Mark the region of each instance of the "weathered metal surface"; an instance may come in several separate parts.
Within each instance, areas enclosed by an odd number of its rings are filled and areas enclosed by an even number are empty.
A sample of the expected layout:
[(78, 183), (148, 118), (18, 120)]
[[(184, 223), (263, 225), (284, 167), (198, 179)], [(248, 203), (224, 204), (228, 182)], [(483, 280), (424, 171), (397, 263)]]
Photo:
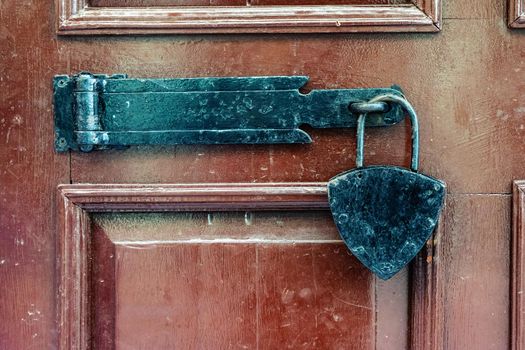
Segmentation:
[(431, 235), (438, 220), (445, 193), (445, 185), (438, 180), (403, 168), (387, 166), (372, 166), (352, 170), (337, 176), (330, 181), (329, 188), (330, 204), (333, 216), (342, 238), (355, 256), (366, 266), (382, 279), (388, 279), (410, 262), (423, 247)]
[(417, 117), (413, 109), (407, 101), (397, 96), (384, 95), (371, 99), (371, 103), (384, 102), (401, 104), (410, 116), (412, 127), (412, 158), (411, 169), (389, 166), (375, 166), (363, 167), (364, 130), (366, 114), (361, 115), (358, 120), (357, 159), (356, 157), (357, 168), (338, 175), (330, 180), (328, 184), (329, 201), (333, 217), (342, 238), (355, 256), (381, 279), (389, 279), (413, 259), (429, 239), (438, 221), (445, 195), (445, 184), (441, 181), (417, 172), (419, 156), (419, 133)]
[[(366, 101), (377, 95), (387, 93), (402, 95), (397, 87), (389, 88), (315, 90), (305, 95), (298, 90), (307, 83), (308, 78), (303, 76), (252, 77), (240, 78), (141, 79), (127, 79), (124, 75), (108, 76), (82, 73), (75, 76), (56, 76), (54, 81), (55, 127), (56, 142), (55, 147), (57, 151), (112, 148), (131, 145), (176, 144), (251, 144), (310, 143), (313, 139), (299, 127), (306, 125), (316, 128), (344, 128), (356, 126), (357, 114), (350, 108), (353, 103)], [(386, 126), (395, 124), (403, 118), (400, 108), (395, 107), (383, 113), (370, 113), (366, 123), (370, 126)]]

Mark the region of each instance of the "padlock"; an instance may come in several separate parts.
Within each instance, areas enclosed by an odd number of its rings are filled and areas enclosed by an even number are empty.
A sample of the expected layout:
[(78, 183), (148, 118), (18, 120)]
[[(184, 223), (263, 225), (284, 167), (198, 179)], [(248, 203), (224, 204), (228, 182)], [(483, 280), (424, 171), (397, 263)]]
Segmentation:
[(328, 192), (330, 208), (339, 233), (349, 249), (361, 262), (381, 279), (389, 279), (411, 261), (423, 247), (431, 235), (438, 221), (444, 201), (446, 186), (444, 182), (429, 176), (418, 173), (419, 155), (419, 133), (417, 116), (412, 106), (404, 97), (388, 94), (376, 96), (368, 102), (371, 106), (380, 102), (400, 105), (409, 115), (412, 128), (412, 152), (411, 169), (395, 166), (363, 166), (364, 133), (366, 113), (359, 115), (357, 130), (357, 147), (356, 168), (333, 177), (328, 183)]

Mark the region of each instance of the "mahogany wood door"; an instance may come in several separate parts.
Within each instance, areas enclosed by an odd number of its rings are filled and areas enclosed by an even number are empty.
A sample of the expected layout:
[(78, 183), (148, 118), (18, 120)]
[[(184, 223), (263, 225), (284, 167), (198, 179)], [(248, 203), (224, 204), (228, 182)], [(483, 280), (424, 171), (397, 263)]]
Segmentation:
[[(35, 1), (2, 0), (0, 10), (0, 349), (508, 349), (511, 345), (510, 256), (512, 180), (525, 178), (523, 163), (525, 147), (525, 39), (522, 24), (522, 0), (474, 0), (202, 1), (79, 0)], [(96, 73), (125, 73), (133, 77), (307, 75), (311, 78), (304, 90), (324, 88), (385, 87), (398, 84), (419, 113), (421, 128), (421, 171), (444, 180), (448, 186), (446, 208), (433, 238), (411, 265), (388, 282), (377, 280), (342, 245), (327, 209), (325, 181), (355, 165), (355, 130), (308, 130), (315, 142), (305, 145), (135, 147), (87, 153), (54, 153), (52, 78), (58, 74), (74, 74), (84, 70)], [(367, 130), (366, 159), (369, 164), (409, 165), (410, 133), (408, 122), (393, 127)]]

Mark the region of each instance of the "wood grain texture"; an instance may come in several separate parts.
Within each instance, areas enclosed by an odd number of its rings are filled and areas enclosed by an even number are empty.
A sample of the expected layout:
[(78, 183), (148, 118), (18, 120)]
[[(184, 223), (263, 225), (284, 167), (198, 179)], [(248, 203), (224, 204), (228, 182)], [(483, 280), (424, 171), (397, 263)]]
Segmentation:
[(512, 257), (511, 284), (511, 350), (521, 350), (525, 349), (525, 310), (523, 293), (525, 286), (525, 215), (525, 181), (514, 181), (513, 194), (513, 214)]
[[(300, 268), (293, 264), (301, 264), (313, 254), (307, 250), (300, 254), (289, 245), (293, 242), (297, 248), (300, 242), (322, 251), (321, 258), (325, 255), (342, 262), (341, 266), (348, 266), (344, 261), (351, 259), (345, 248), (339, 249), (342, 242), (329, 212), (325, 210), (303, 211), (184, 212), (140, 213), (96, 213), (92, 216), (94, 225), (92, 235), (107, 237), (96, 241), (109, 241), (110, 247), (124, 246), (130, 249), (154, 249), (158, 246), (189, 244), (194, 244), (199, 241), (204, 245), (220, 241), (250, 246), (266, 247), (265, 251), (278, 253), (282, 247), (290, 247), (285, 251), (300, 257), (283, 269), (279, 264), (267, 265), (266, 269), (278, 272), (281, 280), (285, 281), (298, 279), (294, 272)], [(282, 308), (275, 306), (271, 315), (282, 320), (283, 331), (296, 324), (294, 315), (311, 314), (310, 322), (316, 320), (318, 327), (312, 322), (311, 331), (301, 335), (308, 346), (339, 343), (350, 325), (352, 320), (344, 320), (344, 327), (340, 324), (341, 319), (330, 304), (340, 304), (342, 300), (335, 300), (328, 292), (341, 284), (330, 286), (328, 282), (342, 274), (347, 275), (346, 271), (339, 271), (336, 265), (325, 261), (323, 270), (316, 267), (322, 260), (314, 259), (307, 263), (302, 277), (308, 285), (285, 292), (276, 290), (271, 293), (283, 296), (275, 301), (276, 306), (288, 301)], [(409, 269), (405, 269), (388, 281), (375, 280), (375, 338), (376, 348), (408, 349), (409, 307)], [(111, 258), (112, 252), (98, 255), (96, 249), (92, 261), (101, 261), (95, 265), (116, 264)], [(292, 296), (309, 295), (304, 287), (316, 292), (307, 299), (319, 300), (314, 303), (289, 302)], [(364, 286), (368, 294), (373, 286), (357, 284), (348, 279), (342, 294)], [(108, 318), (115, 313), (97, 302), (97, 308), (102, 311), (100, 317), (95, 316), (96, 324), (99, 319)], [(340, 336), (327, 339), (318, 331), (328, 326), (328, 333)], [(277, 327), (271, 329), (274, 335), (286, 340)], [(104, 282), (98, 284), (114, 291), (113, 284)], [(361, 265), (353, 265), (353, 269), (364, 269)], [(274, 325), (279, 321), (266, 318)], [(313, 297), (323, 291), (323, 297)], [(304, 319), (302, 331), (309, 319)], [(366, 337), (358, 337), (364, 340), (370, 345)], [(413, 332), (422, 338), (426, 335)], [(119, 266), (126, 267), (120, 261)], [(371, 332), (365, 327), (364, 332)], [(321, 301), (328, 304), (319, 305)], [(112, 270), (111, 266), (104, 269)], [(107, 282), (113, 279), (105, 278)], [(315, 308), (318, 312), (312, 314)]]
[(375, 345), (376, 325), (374, 313), (379, 312), (375, 304), (374, 278), (347, 249), (344, 244), (300, 244), (295, 249), (292, 244), (275, 246), (270, 244), (263, 244), (258, 250), (258, 260), (261, 264), (261, 291), (268, 291), (262, 294), (260, 312), (261, 318), (259, 328), (261, 332), (259, 345), (261, 349), (294, 348), (327, 349), (377, 349)]
[(444, 265), (445, 287), (442, 299), (445, 303), (444, 312), (444, 321), (445, 329), (443, 341), (443, 349), (508, 349), (510, 345), (510, 309), (509, 294), (510, 246), (511, 226), (510, 222), (511, 196), (506, 194), (484, 195), (448, 195), (447, 215), (443, 223), (445, 227), (440, 243), (443, 247), (439, 265)]
[(169, 6), (117, 7), (92, 7), (84, 0), (56, 0), (57, 16), (57, 33), (67, 35), (119, 34), (208, 33), (224, 33), (317, 32), (434, 32), (441, 30), (441, 0), (416, 0), (410, 4), (334, 5), (305, 5), (255, 6)]
[(112, 311), (116, 314), (116, 336), (114, 343), (116, 348), (157, 349), (182, 348), (186, 349), (231, 348), (263, 349), (284, 348), (321, 348), (374, 349), (374, 319), (373, 276), (349, 255), (341, 242), (328, 243), (316, 242), (242, 243), (231, 239), (228, 243), (146, 243), (138, 245), (116, 243), (117, 268), (116, 283), (104, 280), (115, 293), (119, 306)]
[[(113, 36), (81, 37), (56, 36), (55, 19), (57, 8), (47, 1), (5, 0), (0, 2), (0, 184), (0, 280), (2, 284), (0, 303), (0, 349), (55, 349), (58, 341), (55, 319), (55, 190), (58, 183), (148, 183), (310, 181), (323, 181), (355, 165), (354, 130), (337, 130), (315, 133), (315, 143), (304, 147), (186, 147), (142, 148), (87, 154), (54, 154), (53, 149), (51, 82), (54, 74), (73, 74), (82, 70), (111, 73), (124, 72), (136, 77), (239, 76), (283, 74), (305, 74), (312, 78), (308, 87), (324, 88), (390, 86), (393, 82), (401, 85), (418, 112), (421, 122), (422, 171), (446, 181), (454, 201), (441, 242), (443, 252), (439, 266), (446, 266), (451, 275), (445, 282), (446, 293), (442, 299), (447, 316), (444, 324), (447, 349), (464, 349), (466, 338), (476, 345), (492, 336), (501, 350), (510, 347), (510, 317), (499, 316), (503, 312), (510, 312), (508, 283), (509, 269), (507, 240), (510, 235), (510, 196), (513, 179), (524, 179), (523, 155), (525, 151), (523, 121), (525, 66), (520, 57), (525, 57), (524, 32), (507, 28), (507, 0), (447, 0), (443, 2), (444, 28), (438, 35), (401, 34), (281, 35), (221, 35), (117, 37)], [(367, 130), (366, 159), (369, 164), (388, 163), (408, 165), (409, 130), (402, 125), (388, 130)], [(461, 279), (457, 272), (465, 270), (479, 277), (480, 283)], [(478, 305), (493, 304), (498, 303), (495, 317)]]
[(153, 0), (153, 2), (149, 0), (89, 0), (89, 6), (96, 7), (128, 7), (167, 6), (205, 6), (209, 7), (222, 6), (250, 6), (273, 5), (356, 5), (385, 4), (397, 4), (410, 3), (410, 0)]
[[(54, 50), (41, 43), (50, 41), (50, 35), (46, 35), (45, 25), (33, 26), (29, 35), (17, 27), (15, 17), (23, 23), (23, 17), (49, 13), (49, 2), (34, 3), (23, 6), (19, 3), (1, 1), (0, 6), (0, 84), (0, 144), (0, 322), (0, 349), (56, 349), (55, 296), (54, 282), (55, 257), (54, 226), (55, 198), (54, 193), (58, 183), (69, 183), (69, 155), (57, 155), (51, 151), (53, 127), (48, 121), (51, 113), (49, 81), (44, 76), (51, 76), (47, 58)], [(30, 56), (24, 49), (29, 46), (34, 48)], [(28, 11), (25, 15), (22, 8)]]
[[(106, 239), (92, 237), (101, 233), (96, 229), (92, 232), (90, 221), (90, 212), (118, 211), (133, 212), (184, 211), (260, 210), (318, 210), (327, 208), (326, 183), (309, 183), (305, 184), (143, 185), (61, 185), (58, 190), (58, 260), (58, 320), (60, 349), (89, 349), (93, 344), (104, 340), (94, 340), (93, 331), (114, 320), (110, 316), (100, 317), (95, 316), (103, 307), (93, 309), (93, 296), (109, 296), (100, 284), (101, 272), (92, 266), (98, 262), (91, 260), (99, 254), (115, 254), (115, 259), (124, 254), (137, 254), (136, 250), (127, 250), (131, 242), (113, 245)], [(272, 289), (282, 290), (283, 283), (273, 278), (281, 276), (291, 283), (297, 278), (297, 288), (305, 283), (301, 278), (312, 279), (310, 268), (317, 269), (318, 286), (328, 284), (322, 281), (330, 274), (327, 263), (339, 259), (348, 260), (346, 249), (339, 241), (334, 241), (340, 248), (323, 251), (328, 247), (324, 243), (318, 251), (308, 243), (298, 250), (291, 240), (289, 246), (283, 244), (282, 249), (292, 249), (293, 253), (267, 248), (267, 243), (258, 244), (259, 250), (241, 250), (251, 254), (241, 260), (254, 259), (256, 253), (261, 264), (261, 284), (270, 283), (265, 289), (269, 294)], [(344, 330), (353, 329), (336, 327), (337, 317), (352, 319), (369, 319), (372, 325), (376, 323), (370, 312), (374, 299), (364, 295), (353, 301), (353, 296), (344, 294), (348, 289), (348, 283), (357, 283), (367, 293), (374, 293), (373, 282), (370, 274), (354, 259), (356, 278), (340, 278), (340, 288), (318, 289), (316, 294), (323, 302), (315, 306), (322, 309), (327, 297), (340, 292), (339, 299), (351, 304), (342, 303), (336, 318), (330, 321), (320, 318), (328, 328), (319, 334), (332, 335), (325, 338), (296, 338), (311, 345), (341, 346), (340, 340), (348, 338)], [(417, 349), (439, 349), (432, 340), (437, 337), (433, 330), (441, 327), (435, 314), (435, 298), (417, 297), (411, 305), (411, 316), (418, 324), (412, 332), (431, 331), (424, 335), (414, 334), (412, 348)], [(265, 332), (258, 333), (262, 342), (270, 347), (276, 342), (280, 344), (289, 340), (286, 332), (272, 333), (272, 325), (279, 316), (271, 301), (267, 306), (261, 298), (261, 314), (255, 318)], [(435, 266), (432, 255), (428, 255), (419, 263), (415, 265), (413, 275), (424, 280), (434, 280)], [(115, 339), (126, 339), (137, 323), (130, 322), (133, 317), (120, 315), (116, 312)], [(306, 264), (309, 273), (291, 270), (291, 262), (276, 265), (271, 261), (291, 259), (295, 260), (304, 255), (303, 248), (309, 252), (309, 260), (317, 256), (317, 263)], [(361, 330), (352, 336), (360, 338), (357, 348), (375, 347), (374, 332), (367, 335)], [(413, 283), (414, 295), (435, 295), (433, 291), (425, 289), (434, 287), (426, 283)], [(124, 295), (115, 297), (130, 301), (136, 293), (141, 293), (139, 288), (123, 288)], [(104, 272), (110, 279), (130, 267), (123, 264), (121, 268)], [(297, 309), (297, 317), (314, 317), (308, 309)], [(307, 325), (299, 322), (289, 330), (295, 334)], [(275, 276), (275, 266), (289, 267)], [(167, 283), (165, 278), (153, 278), (154, 283)], [(110, 296), (105, 302), (110, 307), (116, 303)], [(333, 265), (348, 269), (347, 262)], [(111, 340), (111, 328), (109, 333), (101, 336)], [(155, 244), (147, 252), (155, 254)], [(185, 264), (190, 268), (195, 268), (196, 264)], [(141, 284), (127, 281), (134, 287)], [(362, 306), (344, 309), (353, 304)], [(229, 344), (237, 338), (232, 338), (225, 341)], [(196, 275), (190, 271), (186, 271), (185, 275)], [(264, 265), (271, 269), (265, 274)], [(210, 303), (211, 296), (202, 300)], [(107, 260), (114, 259), (109, 256), (102, 256)], [(213, 249), (230, 249), (225, 246)], [(153, 255), (145, 261), (153, 261)], [(193, 250), (190, 243), (188, 254)], [(368, 283), (355, 282), (362, 279)], [(229, 264), (233, 259), (225, 259)], [(391, 318), (380, 322), (390, 322)], [(99, 252), (92, 255), (94, 249)], [(132, 301), (128, 305), (138, 304)], [(338, 285), (331, 283), (331, 288)], [(247, 331), (243, 335), (252, 334)]]
[(152, 6), (157, 7), (190, 6), (203, 6), (210, 7), (212, 11), (214, 6), (242, 6), (246, 5), (246, 0), (152, 0), (154, 1), (148, 0), (89, 0), (87, 4), (91, 7), (150, 7)]
[(525, 0), (508, 0), (508, 23), (509, 27), (514, 28), (525, 28)]
[[(143, 40), (122, 38), (75, 39), (71, 43), (76, 52), (90, 51), (95, 39), (98, 54), (72, 55), (72, 66), (97, 72), (102, 67), (110, 67), (109, 73), (125, 72), (133, 76), (157, 77), (218, 76), (243, 76), (273, 74), (310, 74), (309, 88), (383, 87), (396, 83), (402, 86), (410, 102), (415, 106), (421, 124), (421, 172), (445, 180), (451, 193), (511, 193), (511, 179), (525, 178), (525, 169), (520, 162), (525, 148), (523, 122), (525, 107), (525, 61), (515, 60), (525, 54), (522, 31), (510, 31), (501, 17), (497, 20), (450, 20), (447, 29), (436, 36), (412, 35), (390, 35), (385, 37), (361, 34), (341, 36), (227, 36), (206, 37), (206, 40), (151, 38)], [(240, 182), (249, 178), (253, 182), (324, 181), (355, 166), (355, 129), (341, 130), (308, 130), (315, 140), (311, 145), (217, 146), (133, 147), (129, 150), (72, 154), (72, 182), (106, 183), (135, 182), (141, 183)], [(391, 128), (367, 129), (365, 157), (368, 164), (386, 164), (409, 165), (409, 129), (405, 123)], [(229, 57), (235, 54), (235, 59), (227, 61), (210, 57)]]
[(108, 344), (114, 344), (116, 333), (116, 318), (117, 300), (115, 291), (116, 285), (112, 282), (116, 282), (117, 270), (117, 247), (97, 225), (92, 223), (90, 229), (90, 245), (88, 253), (89, 261), (88, 271), (89, 281), (87, 287), (89, 291), (88, 313), (91, 315), (90, 320), (89, 338), (91, 339), (90, 344), (93, 349), (106, 349)]
[(246, 2), (252, 6), (271, 5), (335, 5), (374, 5), (378, 4), (385, 5), (390, 5), (409, 4), (412, 0), (247, 0)]
[(445, 21), (457, 19), (466, 19), (482, 21), (488, 20), (495, 21), (502, 23), (506, 23), (507, 9), (507, 0), (479, 1), (460, 1), (451, 0), (443, 2), (443, 17)]
[[(445, 225), (441, 219), (430, 242), (429, 240), (421, 253), (417, 256), (413, 262), (413, 272), (411, 283), (409, 298), (411, 308), (415, 305), (425, 305), (424, 308), (433, 316), (429, 318), (428, 316), (418, 312), (412, 312), (410, 320), (409, 334), (410, 344), (412, 344), (412, 349), (444, 349), (445, 314), (444, 307), (445, 274), (444, 265), (440, 263), (443, 253), (444, 246), (440, 241), (445, 231)], [(442, 218), (446, 217), (447, 210), (446, 205), (441, 215)]]
[(213, 244), (148, 242), (140, 245), (116, 243), (116, 257), (117, 271), (114, 282), (107, 287), (113, 289), (118, 305), (114, 310), (116, 335), (111, 344), (116, 348), (155, 349), (257, 348), (257, 309), (259, 302), (256, 289), (258, 284), (256, 257), (257, 245), (240, 243), (219, 243)]

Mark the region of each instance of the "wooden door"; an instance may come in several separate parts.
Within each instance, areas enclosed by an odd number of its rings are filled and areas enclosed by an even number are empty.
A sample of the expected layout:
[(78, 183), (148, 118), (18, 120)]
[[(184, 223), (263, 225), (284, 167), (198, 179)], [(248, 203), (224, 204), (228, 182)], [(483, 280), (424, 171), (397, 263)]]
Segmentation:
[(126, 185), (62, 185), (59, 190), (59, 334), (60, 348), (315, 348), (348, 349), (407, 348), (411, 343), (418, 347), (433, 341), (429, 318), (437, 299), (429, 300), (425, 293), (431, 290), (430, 251), (418, 258), (410, 276), (418, 282), (409, 287), (409, 273), (405, 270), (388, 282), (380, 282), (351, 255), (339, 238), (327, 207), (325, 185), (321, 183), (281, 183), (277, 184)]
[[(0, 349), (169, 349), (288, 348), (339, 349), (507, 349), (510, 345), (510, 290), (511, 182), (525, 177), (523, 165), (525, 41), (520, 30), (522, 16), (522, 1), (398, 0), (298, 1), (173, 1), (67, 0), (30, 2), (7, 0), (0, 2), (0, 240)], [(447, 205), (436, 234), (411, 266), (386, 283), (376, 279), (342, 246), (327, 210), (325, 181), (355, 164), (355, 130), (309, 130), (315, 141), (309, 145), (134, 147), (124, 150), (58, 154), (53, 151), (52, 76), (79, 72), (124, 73), (134, 77), (310, 75), (306, 90), (318, 88), (386, 87), (398, 83), (419, 113), (421, 128), (421, 171), (448, 182)], [(371, 164), (409, 165), (410, 133), (407, 122), (391, 128), (367, 130), (366, 159)]]

